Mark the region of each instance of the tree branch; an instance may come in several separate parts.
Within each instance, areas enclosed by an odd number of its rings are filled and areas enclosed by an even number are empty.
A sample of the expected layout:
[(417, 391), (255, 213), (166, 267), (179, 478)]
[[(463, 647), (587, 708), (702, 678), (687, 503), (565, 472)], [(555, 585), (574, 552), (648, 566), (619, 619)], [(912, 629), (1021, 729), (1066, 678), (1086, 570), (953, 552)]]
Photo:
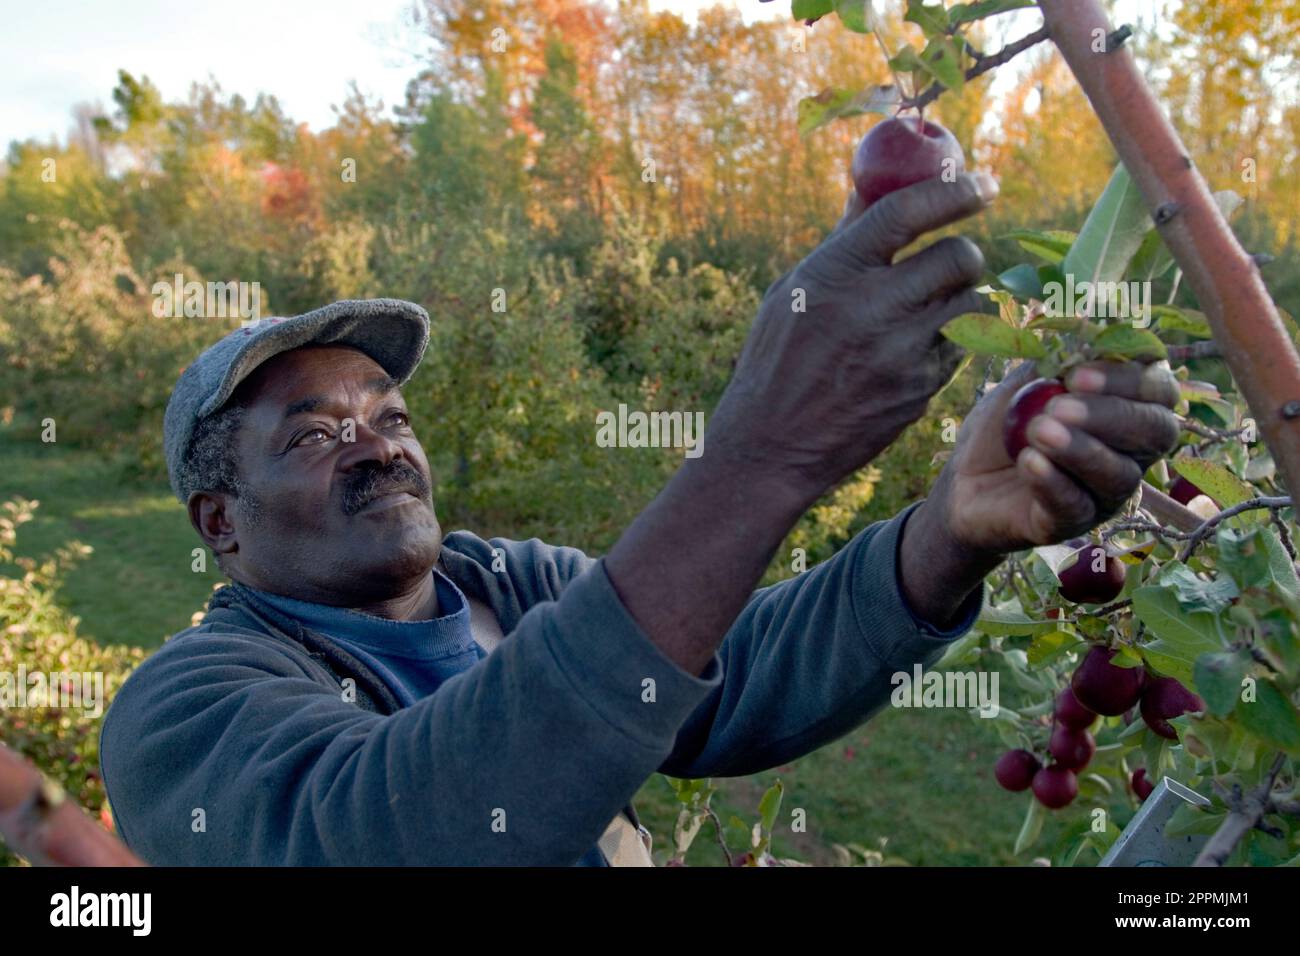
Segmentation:
[(1233, 851), (1244, 836), (1259, 825), (1270, 804), (1270, 796), (1275, 780), (1287, 757), (1284, 753), (1278, 753), (1266, 778), (1259, 786), (1243, 795), (1235, 793), (1230, 802), (1231, 812), (1203, 848), (1195, 861), (1193, 866), (1223, 866)]
[(1145, 481), (1141, 485), (1140, 506), (1165, 524), (1186, 532), (1194, 531), (1204, 520), (1194, 512)]
[(80, 866), (145, 866), (116, 838), (93, 820), (56, 785), (46, 779), (20, 755), (0, 743), (0, 834), (11, 849), (35, 865)]
[(1094, 52), (1093, 38), (1097, 30), (1110, 36), (1110, 23), (1099, 0), (1040, 0), (1039, 4), (1052, 37), (1090, 101), (1125, 166), (1143, 196), (1165, 242), (1192, 289), (1237, 384), (1250, 407), (1289, 491), (1300, 488), (1300, 361), (1260, 275), (1257, 261), (1242, 248), (1214, 201), (1209, 188), (1151, 90), (1131, 52), (1121, 46), (1104, 53)]
[(1290, 506), (1292, 502), (1291, 497), (1256, 497), (1223, 510), (1205, 521), (1189, 536), (1179, 559), (1185, 563), (1193, 552), (1220, 523), (1245, 511), (1267, 508), (1271, 511)]
[[(970, 81), (1009, 61), (1021, 53), (1050, 38), (1047, 27), (1044, 27), (1015, 42), (1004, 47), (995, 54), (981, 55), (975, 64), (965, 72), (965, 80)], [(901, 102), (900, 108), (923, 108), (936, 99), (948, 88), (936, 81), (919, 94)]]

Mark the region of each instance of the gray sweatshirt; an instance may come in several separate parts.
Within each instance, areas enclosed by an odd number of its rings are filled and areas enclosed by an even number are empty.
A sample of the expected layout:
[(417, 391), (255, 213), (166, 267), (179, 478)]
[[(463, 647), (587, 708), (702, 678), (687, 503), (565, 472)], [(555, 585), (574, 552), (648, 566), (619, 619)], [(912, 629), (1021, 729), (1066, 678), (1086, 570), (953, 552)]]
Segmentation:
[(754, 594), (699, 677), (676, 667), (642, 632), (613, 590), (603, 562), (575, 549), (457, 532), (445, 536), (439, 566), (459, 589), (492, 607), (507, 637), (487, 658), (475, 659), (408, 707), (375, 671), (334, 640), (276, 612), (239, 584), (217, 591), (202, 622), (165, 642), (122, 686), (105, 716), (100, 740), (104, 780), (121, 837), (140, 857), (156, 865), (573, 865), (589, 861), (604, 829), (655, 771), (686, 778), (747, 775), (787, 763), (847, 734), (887, 704), (894, 673), (928, 665), (975, 622), (982, 594), (969, 597), (957, 628), (941, 634), (915, 618), (901, 598), (896, 551), (909, 510), (864, 529), (832, 559)]

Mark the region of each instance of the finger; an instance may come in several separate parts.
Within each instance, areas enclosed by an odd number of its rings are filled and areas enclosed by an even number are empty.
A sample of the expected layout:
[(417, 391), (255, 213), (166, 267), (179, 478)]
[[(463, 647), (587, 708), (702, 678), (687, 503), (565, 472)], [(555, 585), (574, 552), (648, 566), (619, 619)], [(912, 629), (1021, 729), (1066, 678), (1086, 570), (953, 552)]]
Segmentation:
[(1085, 430), (1110, 448), (1135, 459), (1145, 466), (1173, 450), (1177, 443), (1180, 431), (1178, 419), (1167, 407), (1151, 402), (1135, 401), (1110, 395), (1088, 394), (1067, 394), (1054, 397), (1045, 408), (1046, 412), (1067, 426)]
[(1052, 463), (1075, 479), (1096, 501), (1101, 511), (1108, 515), (1124, 503), (1141, 482), (1143, 470), (1132, 458), (1114, 451), (1082, 429), (1068, 427), (1050, 415), (1039, 415), (1031, 422), (1026, 434), (1031, 444), (1050, 459)]
[(959, 175), (953, 182), (933, 178), (889, 194), (877, 201), (844, 235), (846, 244), (852, 243), (863, 264), (885, 264), (891, 262), (896, 254), (924, 234), (980, 212), (997, 196), (999, 187), (995, 179), (986, 172)]
[(972, 289), (967, 288), (941, 299), (930, 303), (914, 316), (906, 319), (919, 332), (927, 333), (931, 331), (936, 333), (951, 319), (967, 313), (981, 311), (985, 302), (984, 298)]
[(897, 252), (925, 233), (978, 213), (998, 195), (998, 183), (986, 172), (960, 174), (952, 183), (936, 177), (893, 192), (878, 200), (859, 217), (821, 248), (828, 260), (855, 274), (865, 268), (889, 264)]
[(1030, 489), (1031, 497), (1027, 513), (1031, 541), (1036, 544), (1047, 544), (1092, 527), (1098, 520), (1097, 504), (1088, 492), (1035, 448), (1030, 447), (1022, 451), (1016, 462), (1017, 473)]
[(1138, 401), (1153, 402), (1173, 409), (1180, 397), (1180, 388), (1167, 362), (1161, 361), (1148, 364), (1133, 362), (1090, 362), (1076, 367), (1069, 372), (1065, 380), (1066, 387), (1074, 392), (1103, 393)]
[(982, 252), (972, 241), (963, 237), (949, 237), (941, 240), (900, 262), (891, 268), (885, 281), (895, 284), (904, 301), (921, 304), (949, 297), (977, 283), (983, 275), (985, 262)]

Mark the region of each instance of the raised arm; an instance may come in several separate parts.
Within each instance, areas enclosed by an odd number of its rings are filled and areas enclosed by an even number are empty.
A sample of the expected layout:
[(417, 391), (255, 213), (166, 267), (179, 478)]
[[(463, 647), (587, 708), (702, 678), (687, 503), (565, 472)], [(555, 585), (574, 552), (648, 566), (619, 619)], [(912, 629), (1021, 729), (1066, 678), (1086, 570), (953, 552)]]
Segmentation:
[(704, 456), (686, 461), (662, 493), (632, 524), (605, 559), (609, 577), (632, 616), (662, 653), (691, 674), (700, 674), (745, 604), (774, 551), (799, 517), (820, 495), (883, 451), (923, 410), (954, 371), (960, 352), (938, 334), (941, 325), (961, 313), (980, 310), (981, 298), (972, 290), (983, 270), (983, 256), (968, 239), (946, 238), (895, 265), (893, 256), (924, 233), (981, 211), (998, 191), (988, 174), (962, 174), (953, 184), (934, 179), (888, 195), (834, 234), (767, 292), (730, 384), (708, 426)]

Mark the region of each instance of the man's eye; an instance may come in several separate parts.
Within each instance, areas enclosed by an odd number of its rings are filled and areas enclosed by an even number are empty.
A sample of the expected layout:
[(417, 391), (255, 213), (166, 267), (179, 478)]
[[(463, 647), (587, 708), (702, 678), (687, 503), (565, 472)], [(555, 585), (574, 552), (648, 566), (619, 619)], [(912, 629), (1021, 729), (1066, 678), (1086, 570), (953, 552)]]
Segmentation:
[(328, 432), (322, 428), (317, 427), (304, 432), (294, 443), (295, 445), (319, 443), (319, 441), (311, 440), (312, 436), (319, 435), (323, 436), (322, 440), (328, 440), (330, 436)]
[(388, 416), (388, 421), (399, 426), (406, 426), (410, 424), (409, 417), (405, 412), (395, 411)]

